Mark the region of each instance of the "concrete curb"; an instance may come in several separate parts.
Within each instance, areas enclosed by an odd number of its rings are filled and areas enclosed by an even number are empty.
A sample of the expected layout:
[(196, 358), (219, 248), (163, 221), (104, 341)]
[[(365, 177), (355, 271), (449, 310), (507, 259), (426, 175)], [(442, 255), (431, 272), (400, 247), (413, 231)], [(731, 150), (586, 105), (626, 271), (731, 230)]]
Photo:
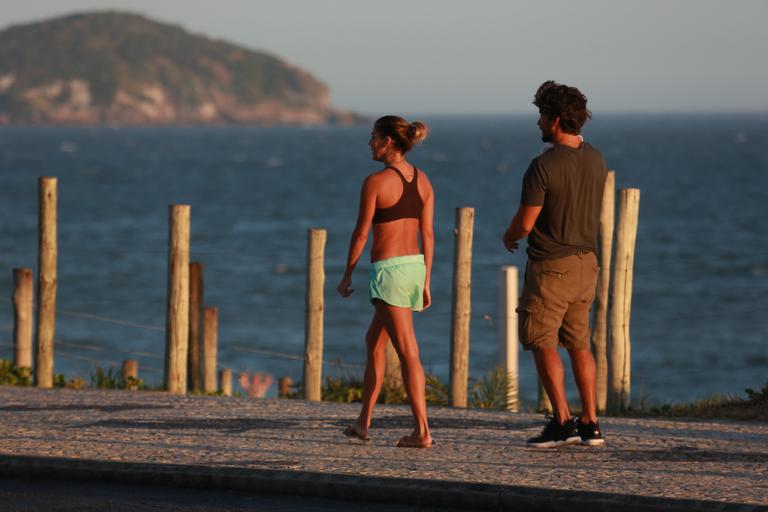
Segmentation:
[(598, 512), (684, 512), (696, 511), (709, 512), (768, 512), (768, 506), (697, 500), (686, 500), (629, 495), (559, 490), (519, 486), (361, 476), (327, 473), (182, 465), (135, 463), (78, 459), (0, 455), (0, 477), (11, 477), (119, 482), (198, 488), (229, 489), (271, 494), (281, 494), (345, 500), (431, 506), (455, 507), (474, 510)]

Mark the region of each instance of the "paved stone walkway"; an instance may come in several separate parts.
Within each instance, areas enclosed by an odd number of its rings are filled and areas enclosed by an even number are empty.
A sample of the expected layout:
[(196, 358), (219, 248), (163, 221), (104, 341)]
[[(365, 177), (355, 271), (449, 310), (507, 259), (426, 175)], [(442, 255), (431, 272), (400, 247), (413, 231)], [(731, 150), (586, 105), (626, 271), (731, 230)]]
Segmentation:
[(378, 406), (369, 443), (346, 439), (340, 432), (358, 413), (358, 404), (313, 403), (296, 400), (261, 400), (219, 397), (176, 397), (164, 393), (96, 390), (41, 390), (0, 386), (0, 457), (17, 456), (51, 457), (164, 465), (179, 464), (208, 468), (238, 468), (471, 483), (737, 503), (768, 506), (768, 424), (754, 422), (661, 420), (610, 418), (600, 420), (608, 443), (602, 448), (571, 446), (554, 450), (526, 449), (524, 441), (541, 430), (543, 423), (541, 416), (433, 407), (429, 411), (436, 446), (428, 450), (399, 449), (394, 446), (397, 439), (411, 430), (410, 410), (404, 406)]

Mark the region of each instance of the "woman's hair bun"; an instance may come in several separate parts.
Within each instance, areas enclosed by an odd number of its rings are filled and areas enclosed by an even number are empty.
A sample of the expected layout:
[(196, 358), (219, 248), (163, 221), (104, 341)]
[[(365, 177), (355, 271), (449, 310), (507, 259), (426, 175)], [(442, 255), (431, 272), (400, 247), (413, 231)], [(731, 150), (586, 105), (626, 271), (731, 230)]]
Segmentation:
[(422, 122), (416, 121), (409, 124), (406, 120), (398, 116), (389, 115), (379, 118), (374, 124), (374, 131), (380, 135), (390, 137), (394, 142), (396, 148), (401, 152), (406, 153), (411, 150), (414, 145), (422, 141), (427, 137), (428, 131), (427, 125)]
[(410, 123), (408, 127), (408, 137), (412, 144), (416, 144), (422, 141), (427, 138), (428, 133), (428, 129), (427, 125), (419, 121), (415, 121)]

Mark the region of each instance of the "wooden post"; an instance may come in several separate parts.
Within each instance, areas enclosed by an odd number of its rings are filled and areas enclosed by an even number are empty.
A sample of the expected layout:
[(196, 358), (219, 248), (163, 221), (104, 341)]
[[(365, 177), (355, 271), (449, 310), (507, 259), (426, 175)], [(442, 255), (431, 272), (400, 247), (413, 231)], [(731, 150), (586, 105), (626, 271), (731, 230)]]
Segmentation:
[(304, 387), (306, 400), (321, 400), (323, 341), (323, 321), (324, 299), (323, 293), (325, 277), (324, 270), (324, 252), (327, 236), (326, 230), (320, 229), (309, 229), (307, 235), (308, 246), (307, 263), (307, 277), (305, 333)]
[(222, 395), (228, 397), (232, 396), (232, 369), (226, 368), (221, 370), (220, 374), (221, 388)]
[(281, 377), (278, 382), (278, 398), (286, 398), (290, 395), (293, 382), (291, 378), (286, 376), (287, 377)]
[(218, 311), (216, 307), (209, 307), (204, 309), (203, 314), (203, 348), (202, 352), (203, 378), (203, 391), (211, 393), (217, 391), (216, 375), (217, 363), (218, 337)]
[(466, 407), (467, 403), (471, 302), (471, 273), (474, 208), (456, 208), (455, 221), (455, 242), (452, 311), (451, 336), (450, 405), (454, 407)]
[(13, 270), (14, 289), (13, 296), (14, 320), (14, 363), (16, 367), (32, 369), (33, 327), (33, 274), (30, 268), (18, 268)]
[(134, 390), (138, 389), (136, 382), (138, 379), (138, 362), (135, 360), (124, 360), (122, 363), (122, 374), (125, 387), (130, 390)]
[(36, 355), (35, 374), (36, 386), (43, 388), (53, 388), (55, 316), (57, 289), (57, 177), (40, 177), (39, 182), (39, 228), (38, 287), (37, 346)]
[(615, 195), (615, 171), (608, 171), (604, 191), (600, 219), (598, 252), (600, 268), (598, 279), (594, 309), (592, 343), (596, 362), (597, 400), (597, 412), (601, 414), (606, 411), (608, 382), (607, 335), (607, 326), (609, 290), (611, 266), (611, 261), (614, 227)]
[(198, 262), (191, 262), (189, 272), (190, 277), (189, 322), (188, 361), (188, 384), (191, 390), (202, 390), (201, 338), (200, 333), (201, 318), (201, 314), (204, 302), (204, 292), (203, 265)]
[(640, 189), (621, 189), (619, 193), (618, 217), (614, 255), (614, 270), (610, 290), (610, 335), (609, 354), (610, 358), (609, 373), (610, 386), (608, 397), (608, 406), (612, 409), (629, 407), (630, 401), (630, 378), (631, 358), (630, 323), (634, 255), (638, 223)]
[(519, 384), (518, 343), (518, 320), (516, 311), (518, 300), (518, 269), (514, 266), (503, 266), (500, 271), (499, 303), (500, 307), (499, 318), (500, 350), (501, 364), (504, 369), (507, 381), (506, 409), (511, 412), (519, 412), (519, 398), (518, 394)]
[(185, 394), (187, 385), (187, 364), (189, 316), (189, 260), (190, 238), (190, 205), (170, 205), (169, 210), (169, 248), (168, 271), (167, 315), (166, 326), (166, 354), (164, 384), (167, 391), (176, 394)]
[(385, 370), (385, 385), (388, 389), (393, 390), (402, 389), (403, 383), (399, 357), (390, 339), (386, 344), (385, 353), (385, 359), (386, 363)]
[(553, 410), (551, 402), (545, 389), (540, 379), (537, 378), (538, 386), (538, 391), (537, 412), (552, 412)]

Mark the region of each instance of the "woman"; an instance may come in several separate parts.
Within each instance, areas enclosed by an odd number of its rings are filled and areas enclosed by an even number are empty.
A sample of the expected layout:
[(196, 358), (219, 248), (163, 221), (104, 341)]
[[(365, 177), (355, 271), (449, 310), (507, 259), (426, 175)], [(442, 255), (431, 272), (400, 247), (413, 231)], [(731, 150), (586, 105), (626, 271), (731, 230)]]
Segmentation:
[[(342, 297), (348, 297), (353, 291), (350, 287), (352, 274), (367, 242), (369, 231), (373, 225), (372, 264), (369, 295), (375, 309), (366, 337), (367, 356), (362, 409), (358, 419), (344, 431), (346, 435), (367, 441), (373, 409), (381, 388), (385, 372), (385, 345), (390, 338), (400, 359), (403, 379), (416, 424), (414, 431), (397, 442), (398, 447), (428, 448), (432, 445), (426, 414), (425, 379), (413, 326), (412, 311), (421, 311), (431, 305), (430, 280), (434, 246), (433, 223), (434, 198), (432, 187), (426, 175), (405, 160), (405, 154), (426, 137), (427, 127), (421, 122), (409, 123), (398, 116), (384, 116), (375, 122), (369, 143), (373, 160), (384, 163), (383, 169), (368, 176), (363, 183), (357, 222), (351, 238), (345, 273), (337, 288)], [(422, 244), (419, 248), (419, 234)]]

